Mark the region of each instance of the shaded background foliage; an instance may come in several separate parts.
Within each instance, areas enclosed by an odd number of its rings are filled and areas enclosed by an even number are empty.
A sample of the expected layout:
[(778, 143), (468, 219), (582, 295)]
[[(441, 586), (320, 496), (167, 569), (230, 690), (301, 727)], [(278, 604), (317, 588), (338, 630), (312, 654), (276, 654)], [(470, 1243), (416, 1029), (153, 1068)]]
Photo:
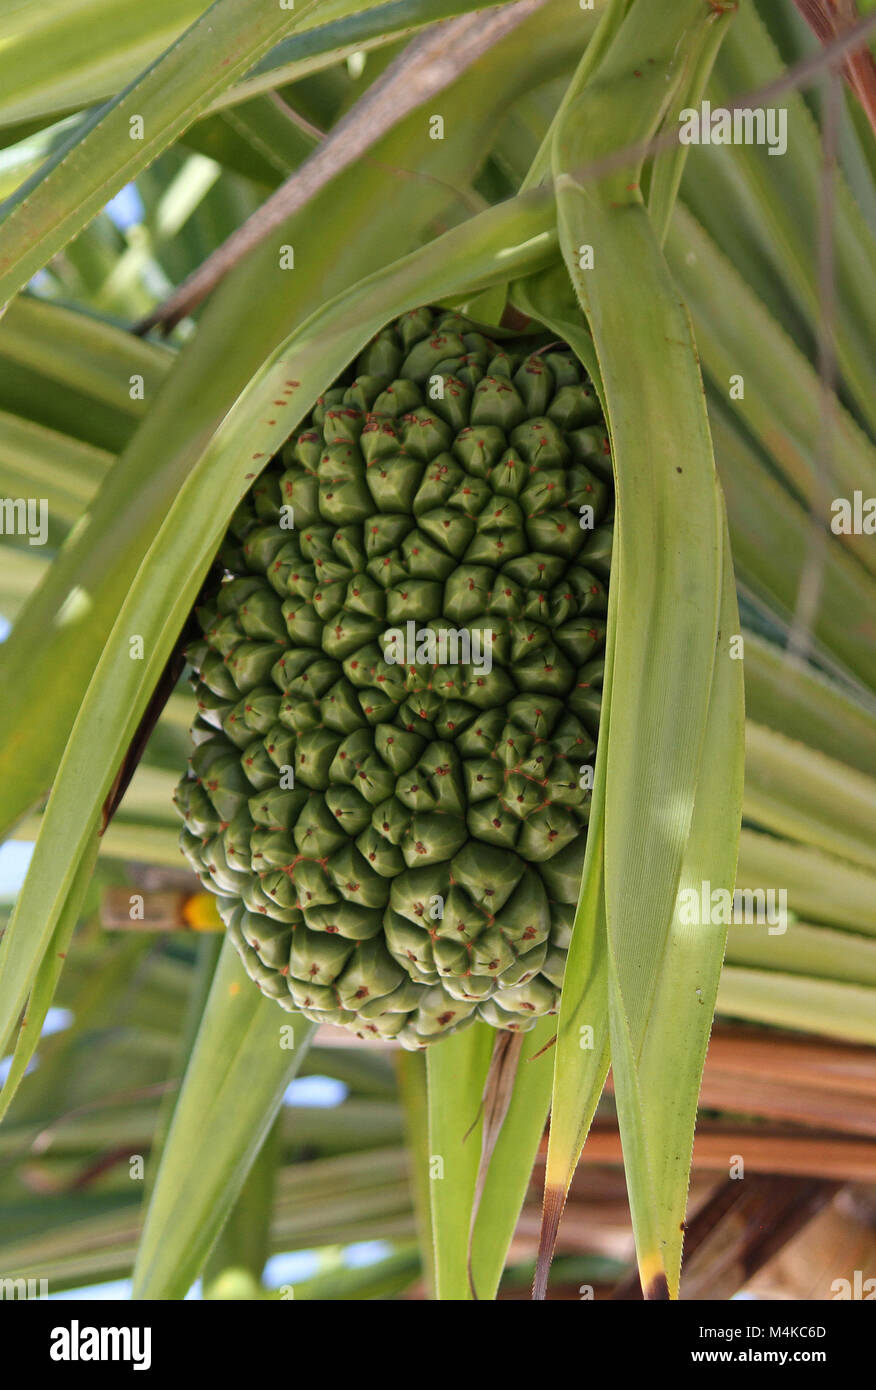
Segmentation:
[[(0, 50), (0, 297), (11, 301), (0, 323), (0, 496), (48, 499), (48, 544), (0, 536), (0, 615), (15, 626), (0, 652), (5, 707), (0, 769), (4, 919), (78, 709), (125, 594), (208, 438), (219, 437), (232, 404), (270, 382), (263, 366), (291, 331), (391, 261), (422, 249), (437, 287), (442, 271), (434, 240), (457, 229), (472, 284), (489, 281), (493, 242), (463, 239), (469, 219), (512, 198), (532, 165), (602, 11), (553, 0), (531, 12), (431, 100), (447, 116), (444, 140), (428, 140), (428, 107), (416, 106), (240, 262), (166, 337), (133, 333), (320, 147), (425, 26), (469, 10), (463, 1), (399, 0), (370, 9), (334, 1), (300, 14), (301, 30), (284, 37), (273, 6), (214, 6), (215, 33), (183, 36), (208, 8), (201, 3), (70, 0), (28, 8), (0, 0), (8, 40)], [(691, 149), (665, 239), (666, 258), (693, 320), (728, 519), (745, 640), (746, 780), (737, 887), (787, 886), (792, 925), (784, 936), (731, 927), (695, 1150), (691, 1226), (682, 1296), (725, 1298), (739, 1288), (829, 1298), (832, 1280), (873, 1264), (876, 998), (876, 663), (873, 537), (829, 531), (831, 498), (876, 495), (872, 305), (876, 300), (876, 156), (864, 106), (848, 86), (819, 75), (774, 97), (788, 108), (789, 152), (774, 159), (759, 145)], [(0, 1132), (0, 1275), (47, 1276), (54, 1292), (130, 1276), (144, 1201), (136, 1160), (142, 1156), (149, 1189), (220, 953), (206, 909), (180, 859), (170, 792), (187, 755), (192, 699), (184, 680), (170, 697), (93, 867), (73, 856), (89, 886), (45, 945), (37, 988), (56, 1009)], [(216, 1297), (256, 1297), (294, 1283), (295, 1298), (427, 1297), (431, 1283), (423, 1060), (318, 1037), (264, 1079), (264, 1128), (225, 1171), (196, 1176), (237, 1199), (223, 1233), (208, 1232), (193, 1270)], [(633, 1254), (612, 1092), (602, 1098), (562, 1226), (551, 1287), (562, 1297), (620, 1289)], [(766, 90), (820, 49), (795, 5), (741, 2), (704, 89), (715, 106)], [(544, 1153), (539, 1152), (500, 1291), (523, 1297), (533, 1268)], [(150, 64), (177, 42), (185, 81), (173, 110)], [(225, 1034), (229, 1048), (256, 1046), (258, 1000), (243, 1002)], [(463, 296), (471, 312), (489, 322), (502, 313), (504, 282)], [(131, 111), (145, 115), (151, 145), (124, 147), (117, 132)], [(130, 893), (144, 894), (150, 930), (120, 930)], [(747, 1155), (749, 1178), (734, 1191), (724, 1178), (728, 1152)], [(238, 40), (239, 70), (214, 80), (229, 34)], [(288, 239), (306, 275), (280, 272), (275, 247)], [(731, 1213), (742, 1231), (729, 1254), (712, 1234)], [(222, 506), (229, 513), (246, 468), (227, 469)], [(539, 270), (538, 255), (522, 250), (504, 278)], [(514, 1221), (485, 1199), (484, 1231)], [(524, 247), (524, 214), (500, 234)], [(727, 397), (734, 373), (745, 378), (744, 400)], [(286, 1266), (266, 1258), (310, 1251)]]

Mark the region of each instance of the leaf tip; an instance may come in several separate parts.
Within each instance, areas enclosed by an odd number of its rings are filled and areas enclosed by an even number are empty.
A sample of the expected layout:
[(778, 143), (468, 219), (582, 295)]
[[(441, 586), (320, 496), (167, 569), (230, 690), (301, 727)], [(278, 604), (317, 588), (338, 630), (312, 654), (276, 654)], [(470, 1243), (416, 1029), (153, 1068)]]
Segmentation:
[(553, 1256), (560, 1222), (566, 1199), (566, 1185), (549, 1185), (545, 1184), (543, 1211), (532, 1296), (534, 1301), (542, 1301), (546, 1298), (548, 1278)]
[(651, 1255), (644, 1258), (640, 1263), (640, 1276), (644, 1301), (669, 1301), (671, 1297), (667, 1277), (661, 1263), (656, 1255)]

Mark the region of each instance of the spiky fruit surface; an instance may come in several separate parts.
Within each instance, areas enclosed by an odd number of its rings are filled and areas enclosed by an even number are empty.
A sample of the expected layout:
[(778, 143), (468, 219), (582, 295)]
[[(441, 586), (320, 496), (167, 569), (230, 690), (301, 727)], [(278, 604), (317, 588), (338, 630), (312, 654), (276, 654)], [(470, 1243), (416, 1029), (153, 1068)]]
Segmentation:
[(228, 572), (211, 606), (198, 612), (205, 637), (189, 651), (199, 697), (191, 771), (178, 788), (184, 850), (207, 886), (219, 895), (222, 915), (253, 980), (287, 1009), (417, 1048), (479, 1017), (500, 1028), (523, 1029), (557, 1006), (582, 865), (590, 796), (583, 770), (592, 763), (601, 689), (612, 492), (606, 436), (595, 394), (571, 351), (544, 336), (493, 341), (457, 315), (420, 309), (381, 332), (259, 479), (235, 515), (221, 558)]

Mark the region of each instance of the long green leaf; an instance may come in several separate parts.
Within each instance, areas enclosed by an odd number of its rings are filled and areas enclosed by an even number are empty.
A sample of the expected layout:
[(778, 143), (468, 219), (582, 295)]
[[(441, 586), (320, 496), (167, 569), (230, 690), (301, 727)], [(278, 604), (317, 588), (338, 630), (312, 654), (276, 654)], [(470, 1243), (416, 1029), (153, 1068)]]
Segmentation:
[[(429, 1168), (435, 1295), (441, 1301), (469, 1300), (472, 1296), (468, 1270), (468, 1246), (470, 1221), (482, 1151), (481, 1100), (497, 1033), (486, 1024), (476, 1024), (430, 1048), (427, 1054), (429, 1121)], [(535, 1156), (548, 1113), (552, 1070), (551, 1059), (543, 1050), (555, 1033), (555, 1020), (546, 1017), (525, 1035), (511, 1099), (487, 1172), (472, 1240), (471, 1279), (478, 1300), (494, 1299), (521, 1206), (529, 1184)]]
[(429, 1108), (429, 1154), (435, 1297), (442, 1301), (463, 1301), (471, 1298), (467, 1275), (468, 1232), (481, 1151), (481, 1130), (480, 1107), (494, 1040), (494, 1030), (479, 1022), (432, 1047), (427, 1054)]
[(10, 1067), (0, 1090), (0, 1120), (4, 1116), (15, 1093), (39, 1044), (42, 1028), (51, 1005), (78, 917), (81, 900), (89, 883), (97, 853), (97, 840), (95, 836), (91, 846), (83, 856), (78, 866), (68, 906), (60, 916), (49, 948), (43, 958), (34, 980), (23, 1019), (17, 1037)]
[[(75, 114), (56, 122), (45, 129), (30, 133), (18, 140), (11, 136), (11, 142), (0, 151), (0, 202), (5, 202), (26, 179), (34, 174), (52, 153), (69, 139), (73, 131), (82, 125), (84, 118), (81, 114)], [(0, 136), (0, 144), (4, 138), (10, 132), (2, 132)]]
[[(116, 818), (100, 841), (100, 853), (101, 857), (170, 868), (180, 868), (179, 834), (177, 828), (154, 826), (144, 822), (130, 821)], [(15, 839), (25, 841), (34, 839), (39, 835), (43, 819), (40, 814), (24, 818), (17, 827)]]
[(102, 208), (112, 195), (167, 147), (209, 104), (217, 93), (228, 88), (314, 8), (317, 0), (304, 0), (293, 12), (268, 0), (217, 0), (120, 96), (95, 112), (40, 173), (15, 195), (14, 205), (0, 228), (0, 302), (7, 300)]
[(268, 1133), (282, 1101), (283, 1094), (305, 1054), (314, 1027), (297, 1014), (283, 1015), (272, 1000), (262, 997), (247, 978), (231, 941), (226, 940), (162, 1155), (144, 1225), (134, 1276), (134, 1297), (144, 1299), (182, 1298), (197, 1276)]
[(22, 606), (44, 577), (50, 561), (34, 550), (28, 550), (3, 544), (0, 548), (0, 612), (6, 619), (14, 619)]
[(829, 980), (728, 966), (723, 970), (718, 998), (718, 1010), (723, 1015), (753, 1022), (768, 1023), (854, 1042), (876, 1045), (876, 989)]
[[(694, 921), (676, 909), (664, 951), (658, 983), (649, 1005), (649, 1018), (639, 1056), (637, 1079), (647, 1177), (653, 1185), (656, 1236), (671, 1295), (677, 1297), (682, 1248), (683, 1215), (686, 1205), (698, 1093), (721, 970), (727, 928), (720, 922)], [(715, 665), (705, 744), (693, 813), (691, 835), (687, 843), (678, 890), (700, 896), (703, 883), (729, 892), (736, 877), (737, 843), (742, 810), (743, 758), (742, 663), (734, 659), (732, 644), (739, 625), (729, 543), (724, 546), (723, 592)], [(614, 1068), (623, 1135), (623, 1108), (620, 1100), (623, 1069)]]
[[(710, 418), (716, 458), (725, 495), (737, 578), (767, 605), (778, 621), (791, 624), (799, 588), (812, 551), (809, 513), (770, 475), (745, 434), (722, 405), (717, 406), (710, 395)], [(826, 536), (823, 576), (811, 633), (813, 652), (825, 665), (840, 669), (872, 689), (876, 687), (876, 652), (870, 631), (870, 615), (876, 605), (876, 581), (831, 533)]]
[(434, 1298), (434, 1251), (431, 1220), (431, 1184), (429, 1154), (429, 1115), (426, 1056), (400, 1048), (395, 1062), (403, 1114), (406, 1151), (410, 1158), (409, 1178), (417, 1224), (418, 1243), (427, 1290), (427, 1297)]
[(161, 53), (174, 38), (206, 8), (209, 0), (154, 0), (146, 7), (137, 0), (44, 0), (38, 5), (22, 4), (17, 0), (4, 0), (0, 10), (0, 26), (5, 38), (0, 53), (0, 124), (13, 124), (90, 104), (118, 90), (145, 64)]
[(276, 1120), (250, 1167), (242, 1187), (208, 1259), (204, 1272), (204, 1283), (207, 1296), (212, 1296), (210, 1287), (228, 1271), (238, 1274), (243, 1269), (258, 1286), (269, 1253), (271, 1228), (279, 1153), (280, 1121)]
[(876, 988), (876, 941), (854, 933), (837, 931), (824, 926), (815, 926), (795, 920), (784, 930), (777, 928), (770, 930), (759, 924), (734, 925), (729, 930), (725, 960), (726, 964), (771, 970)]
[(46, 499), (50, 515), (56, 520), (73, 521), (79, 516), (113, 461), (111, 454), (7, 412), (0, 410), (0, 488), (5, 496), (41, 497)]
[(136, 424), (141, 420), (155, 399), (158, 389), (176, 355), (174, 351), (157, 344), (145, 342), (124, 331), (81, 312), (22, 296), (11, 305), (0, 320), (0, 408), (102, 449), (116, 452), (126, 445)]
[(809, 844), (876, 872), (876, 780), (763, 726), (749, 721), (746, 726), (746, 777), (744, 810), (747, 819), (779, 835)]
[(786, 889), (790, 909), (809, 921), (822, 922), (876, 936), (876, 874), (803, 844), (745, 829), (740, 838), (737, 890)]
[(473, 1235), (472, 1278), (479, 1299), (495, 1297), (522, 1205), (530, 1183), (534, 1162), (544, 1130), (550, 1105), (553, 1066), (549, 1045), (556, 1033), (556, 1019), (549, 1017), (539, 1021), (525, 1036), (512, 1096), (489, 1166)]
[(876, 703), (859, 693), (842, 688), (794, 655), (750, 632), (744, 632), (745, 654), (746, 707), (749, 717), (761, 723), (872, 776), (876, 776)]
[[(814, 339), (820, 318), (817, 253), (821, 157), (820, 134), (801, 92), (784, 93), (780, 102), (788, 111), (788, 146), (782, 157), (771, 157), (767, 146), (752, 143), (694, 148), (688, 164), (681, 196), (766, 303), (779, 287), (787, 293)], [(872, 430), (876, 428), (876, 363), (872, 349), (872, 325), (868, 307), (876, 295), (876, 244), (840, 172), (835, 181), (835, 226), (836, 296), (835, 349), (842, 376)], [(740, 10), (717, 60), (708, 93), (715, 108), (764, 87), (782, 75), (784, 68), (754, 4), (745, 4)]]
[[(582, 880), (564, 976), (554, 1058), (550, 1130), (545, 1176), (543, 1217), (534, 1290), (535, 1298), (545, 1297), (549, 1269), (563, 1208), (609, 1070), (608, 959), (604, 891), (605, 770), (610, 717), (617, 588), (610, 584), (607, 641), (600, 724)], [(604, 405), (603, 389), (591, 338), (575, 315), (567, 278), (548, 273), (514, 286), (514, 303), (570, 344), (593, 377)]]
[[(636, 167), (627, 167), (592, 183), (575, 175), (589, 160), (653, 135), (704, 29), (719, 18), (698, 4), (634, 6), (591, 80), (571, 106), (554, 145), (562, 251), (591, 328), (605, 393), (616, 481), (617, 517), (612, 582), (617, 591), (607, 758), (604, 862), (612, 1058), (642, 1282), (647, 1296), (678, 1292), (680, 1240), (695, 1108), (724, 936), (705, 924), (693, 935), (674, 926), (679, 883), (701, 876), (722, 887), (732, 885), (738, 822), (738, 755), (741, 738), (741, 669), (728, 658), (735, 607), (728, 562), (722, 566), (722, 515), (692, 337), (642, 203)], [(672, 1092), (653, 1086), (660, 1076), (652, 1061), (685, 1040)], [(593, 268), (580, 260), (583, 245), (593, 247)]]
[[(396, 0), (346, 13), (351, 7), (336, 0), (323, 1), (319, 13), (320, 24), (280, 42), (242, 81), (213, 100), (210, 112), (220, 112), (258, 95), (291, 83), (343, 61), (353, 53), (365, 53), (414, 33), (423, 26), (476, 9), (493, 7), (504, 0)], [(338, 12), (341, 17), (332, 19), (332, 12)]]
[[(719, 250), (686, 209), (676, 210), (667, 245), (668, 259), (693, 317), (700, 356), (716, 390), (768, 454), (799, 497), (809, 504), (822, 503), (821, 461), (818, 456), (822, 405), (817, 374), (801, 351), (757, 299), (734, 266)], [(876, 449), (838, 400), (835, 405), (830, 473), (838, 495), (851, 498), (856, 488), (869, 498), (876, 490)], [(873, 548), (866, 535), (843, 535), (839, 541), (872, 571), (876, 571)], [(741, 400), (728, 401), (731, 376), (742, 375), (745, 395)], [(824, 527), (830, 526), (831, 513), (823, 514)]]

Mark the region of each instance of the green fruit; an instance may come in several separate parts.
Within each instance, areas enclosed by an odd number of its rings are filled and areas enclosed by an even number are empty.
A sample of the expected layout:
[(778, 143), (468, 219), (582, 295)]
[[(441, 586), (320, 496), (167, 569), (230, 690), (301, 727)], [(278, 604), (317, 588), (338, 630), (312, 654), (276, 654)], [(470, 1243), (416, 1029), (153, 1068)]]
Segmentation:
[(478, 1018), (517, 1031), (556, 1011), (582, 866), (591, 791), (583, 769), (593, 763), (601, 688), (613, 495), (606, 437), (595, 393), (571, 350), (543, 335), (493, 340), (457, 315), (423, 309), (381, 331), (255, 484), (234, 517), (220, 556), (228, 575), (199, 617), (205, 637), (190, 649), (198, 700), (191, 770), (178, 789), (183, 849), (204, 883), (219, 895), (219, 910), (252, 978), (285, 1008), (417, 1048)]

